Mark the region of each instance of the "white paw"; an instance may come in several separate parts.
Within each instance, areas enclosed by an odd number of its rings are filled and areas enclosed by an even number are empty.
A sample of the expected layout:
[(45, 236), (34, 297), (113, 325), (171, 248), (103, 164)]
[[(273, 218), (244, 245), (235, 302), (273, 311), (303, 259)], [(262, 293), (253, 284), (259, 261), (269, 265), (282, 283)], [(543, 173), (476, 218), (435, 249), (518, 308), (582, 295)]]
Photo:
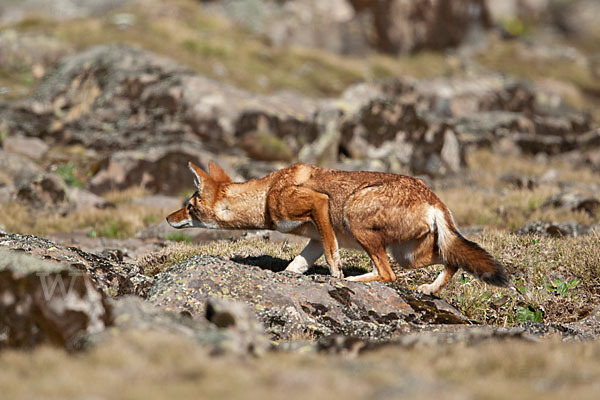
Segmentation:
[(286, 267), (285, 271), (290, 272), (292, 272), (302, 274), (307, 271), (309, 267), (305, 259), (301, 256), (297, 257)]
[(417, 289), (419, 292), (427, 295), (431, 295), (434, 294), (434, 288), (429, 284), (421, 284)]
[(305, 272), (305, 269), (300, 266), (290, 264), (285, 269), (286, 272), (291, 272), (295, 273), (302, 274)]

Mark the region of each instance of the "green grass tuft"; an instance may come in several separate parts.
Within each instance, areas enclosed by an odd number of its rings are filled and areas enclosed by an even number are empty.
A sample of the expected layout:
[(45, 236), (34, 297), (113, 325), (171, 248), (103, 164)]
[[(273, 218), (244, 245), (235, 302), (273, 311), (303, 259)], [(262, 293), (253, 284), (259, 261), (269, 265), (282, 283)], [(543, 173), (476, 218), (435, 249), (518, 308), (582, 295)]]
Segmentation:
[(57, 166), (54, 172), (58, 175), (62, 177), (67, 184), (67, 185), (80, 188), (84, 186), (84, 182), (79, 178), (77, 174), (76, 167), (73, 163), (71, 162)]

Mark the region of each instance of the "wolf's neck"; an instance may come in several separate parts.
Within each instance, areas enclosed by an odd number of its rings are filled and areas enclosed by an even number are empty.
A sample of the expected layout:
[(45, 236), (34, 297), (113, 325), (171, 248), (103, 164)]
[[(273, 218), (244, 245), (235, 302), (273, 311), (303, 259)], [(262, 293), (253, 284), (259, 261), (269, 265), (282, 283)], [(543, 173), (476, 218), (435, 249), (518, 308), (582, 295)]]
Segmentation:
[(269, 176), (263, 178), (252, 180), (242, 183), (234, 183), (227, 185), (224, 189), (224, 196), (215, 203), (215, 214), (221, 227), (233, 229), (262, 229), (266, 228), (266, 218), (265, 214), (266, 206), (266, 196), (269, 185)]

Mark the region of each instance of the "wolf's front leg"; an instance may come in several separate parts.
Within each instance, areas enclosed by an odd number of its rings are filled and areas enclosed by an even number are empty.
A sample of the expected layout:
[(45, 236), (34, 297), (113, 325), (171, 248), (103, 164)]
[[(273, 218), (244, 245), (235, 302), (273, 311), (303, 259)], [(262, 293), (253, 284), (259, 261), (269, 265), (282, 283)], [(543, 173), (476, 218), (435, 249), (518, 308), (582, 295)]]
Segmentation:
[(288, 265), (285, 271), (289, 271), (302, 274), (302, 273), (306, 272), (323, 253), (323, 243), (317, 240), (311, 239), (306, 246), (299, 255), (295, 257), (293, 261)]
[[(340, 262), (338, 245), (334, 230), (329, 217), (329, 196), (304, 187), (292, 185), (285, 187), (280, 190), (269, 193), (267, 201), (271, 217), (277, 226), (277, 221), (312, 221), (317, 229), (322, 242), (324, 254), (332, 276), (339, 278), (343, 277), (340, 267)], [(298, 263), (302, 263), (299, 259)]]
[(343, 278), (343, 274), (341, 268), (341, 263), (337, 239), (329, 217), (329, 199), (327, 195), (319, 194), (319, 196), (315, 198), (314, 208), (311, 217), (322, 239), (323, 249), (326, 260), (328, 264), (331, 275), (337, 278)]

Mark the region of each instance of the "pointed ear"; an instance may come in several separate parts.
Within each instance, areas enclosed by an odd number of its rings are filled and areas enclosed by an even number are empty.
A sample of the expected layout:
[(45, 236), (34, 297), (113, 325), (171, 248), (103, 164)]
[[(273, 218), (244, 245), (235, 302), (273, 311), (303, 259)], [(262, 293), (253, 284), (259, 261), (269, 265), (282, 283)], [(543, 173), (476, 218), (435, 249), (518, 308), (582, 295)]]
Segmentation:
[(209, 164), (209, 174), (211, 178), (217, 182), (224, 183), (230, 183), (233, 181), (232, 180), (229, 176), (219, 165), (212, 161), (210, 161)]
[(209, 175), (207, 174), (201, 169), (195, 165), (191, 162), (188, 163), (188, 168), (191, 170), (194, 175), (195, 179), (195, 184), (199, 192), (201, 191), (201, 181), (204, 179), (210, 179)]

